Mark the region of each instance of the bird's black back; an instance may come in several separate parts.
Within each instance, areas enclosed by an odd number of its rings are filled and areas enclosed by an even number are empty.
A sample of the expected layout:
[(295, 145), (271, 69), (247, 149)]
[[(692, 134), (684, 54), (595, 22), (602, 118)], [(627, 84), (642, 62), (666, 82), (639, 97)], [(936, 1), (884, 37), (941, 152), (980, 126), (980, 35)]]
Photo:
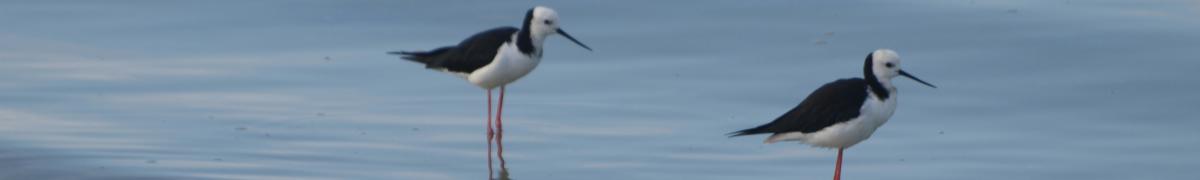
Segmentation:
[(868, 86), (866, 80), (859, 78), (847, 78), (828, 83), (813, 92), (797, 106), (768, 124), (731, 133), (730, 136), (736, 136), (767, 133), (781, 133), (794, 132), (811, 133), (839, 123), (848, 121), (860, 115), (860, 110), (868, 95)]
[(499, 49), (503, 44), (512, 40), (513, 35), (520, 30), (514, 27), (499, 27), (475, 34), (459, 43), (457, 46), (449, 46), (438, 48), (432, 51), (416, 52), (392, 52), (388, 53), (400, 55), (405, 59), (425, 64), (427, 68), (434, 69), (444, 69), (453, 72), (470, 73), (488, 64), (493, 60)]

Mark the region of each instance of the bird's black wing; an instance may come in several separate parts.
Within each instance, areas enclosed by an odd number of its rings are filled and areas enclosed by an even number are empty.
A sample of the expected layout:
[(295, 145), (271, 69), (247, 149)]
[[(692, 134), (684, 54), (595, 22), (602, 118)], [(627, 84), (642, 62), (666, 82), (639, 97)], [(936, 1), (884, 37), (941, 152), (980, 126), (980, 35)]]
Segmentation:
[(398, 55), (405, 59), (425, 64), (427, 68), (434, 69), (443, 69), (453, 72), (470, 73), (488, 64), (493, 60), (501, 45), (511, 40), (513, 34), (520, 30), (514, 27), (499, 27), (475, 34), (459, 43), (457, 46), (448, 46), (439, 48), (429, 51), (420, 51), (410, 52), (406, 51), (398, 52), (389, 52), (389, 54)]
[(860, 78), (849, 78), (827, 83), (813, 92), (802, 102), (797, 106), (768, 124), (732, 133), (733, 136), (767, 133), (776, 133), (797, 132), (808, 133), (815, 132), (835, 124), (848, 121), (860, 115), (860, 109), (868, 95), (866, 81)]
[(442, 61), (439, 61), (436, 65), (451, 71), (458, 72), (470, 73), (488, 64), (493, 60), (499, 49), (505, 42), (511, 41), (512, 37), (519, 29), (512, 27), (499, 27), (478, 33), (462, 41), (455, 49), (454, 56), (448, 57)]

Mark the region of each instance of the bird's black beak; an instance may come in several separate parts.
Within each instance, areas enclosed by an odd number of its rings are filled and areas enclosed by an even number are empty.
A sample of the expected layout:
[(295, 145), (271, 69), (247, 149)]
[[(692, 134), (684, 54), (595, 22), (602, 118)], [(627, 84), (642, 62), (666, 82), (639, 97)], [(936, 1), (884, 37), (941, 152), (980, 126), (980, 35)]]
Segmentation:
[(574, 38), (561, 28), (559, 28), (558, 27), (557, 32), (565, 37), (570, 40), (584, 48), (590, 51), (592, 51), (592, 49)]
[(916, 81), (925, 85), (929, 86), (933, 88), (937, 88), (937, 87), (918, 78), (902, 70), (899, 71), (900, 75), (901, 75)]

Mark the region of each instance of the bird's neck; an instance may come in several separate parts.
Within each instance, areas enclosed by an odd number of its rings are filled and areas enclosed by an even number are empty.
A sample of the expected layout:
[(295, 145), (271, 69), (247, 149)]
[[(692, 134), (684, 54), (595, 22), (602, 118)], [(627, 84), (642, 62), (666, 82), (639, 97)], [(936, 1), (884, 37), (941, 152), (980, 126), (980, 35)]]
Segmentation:
[(868, 84), (868, 88), (872, 94), (875, 94), (878, 99), (882, 101), (887, 99), (891, 96), (895, 94), (896, 89), (891, 83), (889, 78), (879, 78), (871, 73), (867, 73), (864, 78)]
[(515, 38), (515, 40), (519, 50), (524, 54), (535, 56), (540, 56), (540, 51), (546, 35), (542, 35), (533, 33), (527, 29), (521, 29)]

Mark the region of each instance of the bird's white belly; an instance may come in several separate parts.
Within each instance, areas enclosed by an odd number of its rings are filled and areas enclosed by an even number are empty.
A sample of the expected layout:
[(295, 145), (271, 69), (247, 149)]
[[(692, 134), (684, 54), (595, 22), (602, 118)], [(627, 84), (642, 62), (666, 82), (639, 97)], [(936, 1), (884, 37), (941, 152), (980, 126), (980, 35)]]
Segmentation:
[(885, 101), (878, 101), (873, 97), (865, 102), (860, 112), (860, 117), (825, 128), (816, 132), (808, 133), (799, 133), (799, 132), (784, 134), (780, 138), (784, 140), (797, 140), (807, 144), (819, 147), (834, 148), (848, 148), (867, 139), (880, 127), (887, 122), (894, 112), (896, 103), (895, 94)]
[(805, 134), (805, 137), (801, 139), (802, 142), (820, 147), (837, 148), (842, 147), (847, 148), (865, 140), (869, 138), (873, 132), (884, 123), (886, 119), (875, 117), (861, 117), (846, 122), (837, 124), (816, 132)]
[(501, 49), (501, 54), (496, 57), (491, 63), (473, 72), (467, 77), (468, 81), (475, 85), (486, 89), (490, 89), (511, 83), (530, 73), (538, 64), (539, 58), (527, 56), (517, 51), (515, 47), (507, 46)]

